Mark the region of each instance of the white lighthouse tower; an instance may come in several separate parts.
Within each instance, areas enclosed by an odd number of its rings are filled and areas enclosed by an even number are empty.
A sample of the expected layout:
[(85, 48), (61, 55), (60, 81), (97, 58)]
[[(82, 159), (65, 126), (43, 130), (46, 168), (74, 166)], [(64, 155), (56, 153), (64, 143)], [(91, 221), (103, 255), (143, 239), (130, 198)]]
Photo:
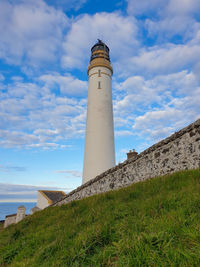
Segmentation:
[(91, 49), (91, 56), (90, 63), (87, 70), (89, 79), (88, 99), (87, 116), (85, 143), (84, 165), (83, 170), (83, 183), (85, 183), (91, 179), (115, 165), (115, 156), (114, 137), (113, 120), (112, 97), (112, 78), (113, 70), (110, 62), (109, 53), (109, 49), (100, 39)]

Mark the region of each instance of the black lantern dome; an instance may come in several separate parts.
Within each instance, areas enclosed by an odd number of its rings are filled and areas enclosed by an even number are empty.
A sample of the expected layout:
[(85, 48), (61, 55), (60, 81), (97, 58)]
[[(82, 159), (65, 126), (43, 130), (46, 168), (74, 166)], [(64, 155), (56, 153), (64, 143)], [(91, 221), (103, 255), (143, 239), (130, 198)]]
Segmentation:
[(93, 59), (98, 58), (104, 58), (108, 60), (109, 62), (110, 60), (109, 53), (109, 49), (107, 45), (99, 39), (98, 38), (98, 42), (91, 48), (91, 54), (90, 63)]

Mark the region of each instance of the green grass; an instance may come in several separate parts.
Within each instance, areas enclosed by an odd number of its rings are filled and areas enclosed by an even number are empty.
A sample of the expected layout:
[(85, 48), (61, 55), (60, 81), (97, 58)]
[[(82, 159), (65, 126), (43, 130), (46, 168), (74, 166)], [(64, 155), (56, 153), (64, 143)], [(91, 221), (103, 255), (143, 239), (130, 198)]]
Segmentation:
[(0, 231), (4, 230), (3, 229), (3, 225), (4, 224), (0, 223)]
[(79, 267), (84, 266), (154, 266), (200, 266), (200, 170), (191, 170), (145, 181), (120, 190), (98, 195), (79, 201), (75, 201), (60, 207), (52, 207), (28, 217), (16, 225), (12, 225), (0, 233), (0, 266), (36, 266), (75, 266)]

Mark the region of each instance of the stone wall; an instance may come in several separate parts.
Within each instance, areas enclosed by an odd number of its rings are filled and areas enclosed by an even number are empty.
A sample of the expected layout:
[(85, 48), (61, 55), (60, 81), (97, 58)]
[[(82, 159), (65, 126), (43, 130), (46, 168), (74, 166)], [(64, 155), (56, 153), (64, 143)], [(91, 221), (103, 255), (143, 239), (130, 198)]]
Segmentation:
[(5, 218), (4, 224), (4, 228), (8, 227), (9, 225), (17, 223), (16, 222), (16, 218), (17, 214), (13, 214), (11, 215), (7, 215)]
[(89, 196), (105, 192), (127, 186), (134, 183), (158, 176), (168, 174), (176, 171), (188, 169), (200, 168), (200, 119), (195, 122), (154, 145), (132, 158), (128, 159), (124, 162), (105, 172), (79, 187), (71, 192), (62, 200), (53, 205), (60, 205)]
[(4, 224), (4, 228), (8, 227), (9, 225), (17, 223), (25, 218), (26, 214), (25, 216), (25, 212), (26, 208), (23, 206), (19, 206), (17, 210), (17, 214), (15, 214), (7, 215), (5, 218)]
[(24, 219), (26, 215), (25, 214), (26, 208), (23, 206), (19, 206), (17, 210), (16, 223), (17, 223)]

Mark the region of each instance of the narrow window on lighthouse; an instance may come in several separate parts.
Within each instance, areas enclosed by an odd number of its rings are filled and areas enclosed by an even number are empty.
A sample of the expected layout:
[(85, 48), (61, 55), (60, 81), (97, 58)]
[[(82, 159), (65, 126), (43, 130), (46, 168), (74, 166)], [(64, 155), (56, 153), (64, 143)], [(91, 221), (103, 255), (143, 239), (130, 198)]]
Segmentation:
[(101, 77), (101, 70), (98, 70), (98, 77)]
[(101, 89), (101, 83), (102, 82), (98, 81), (98, 89)]

